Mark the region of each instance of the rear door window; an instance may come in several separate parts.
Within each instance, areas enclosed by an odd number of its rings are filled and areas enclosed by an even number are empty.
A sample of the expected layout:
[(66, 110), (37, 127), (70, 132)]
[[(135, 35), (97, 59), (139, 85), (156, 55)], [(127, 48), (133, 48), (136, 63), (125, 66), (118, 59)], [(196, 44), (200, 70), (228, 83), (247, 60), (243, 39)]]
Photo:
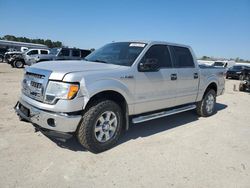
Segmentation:
[(174, 60), (175, 58), (174, 65), (175, 67), (180, 68), (185, 68), (194, 67), (194, 63), (192, 55), (189, 49), (185, 47), (172, 46), (171, 49), (171, 50), (173, 54)]
[(34, 55), (38, 54), (38, 50), (32, 50), (28, 52), (27, 55)]
[(60, 53), (60, 56), (69, 56), (70, 54), (70, 50), (68, 49), (62, 49)]
[(41, 54), (48, 54), (48, 51), (44, 50), (41, 50)]
[(80, 50), (72, 50), (72, 56), (76, 57), (80, 57)]

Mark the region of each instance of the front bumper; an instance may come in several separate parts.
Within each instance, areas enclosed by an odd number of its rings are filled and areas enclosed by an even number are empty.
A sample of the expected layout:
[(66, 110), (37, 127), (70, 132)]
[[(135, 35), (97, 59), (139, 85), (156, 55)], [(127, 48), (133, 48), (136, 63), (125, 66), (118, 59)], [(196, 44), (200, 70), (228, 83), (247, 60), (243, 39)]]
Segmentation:
[(24, 101), (24, 100), (20, 99), (16, 105), (15, 108), (16, 113), (23, 119), (41, 127), (45, 129), (66, 133), (71, 132), (75, 132), (80, 121), (82, 116), (80, 115), (69, 115), (65, 113), (57, 113), (49, 111), (42, 110), (31, 105)]

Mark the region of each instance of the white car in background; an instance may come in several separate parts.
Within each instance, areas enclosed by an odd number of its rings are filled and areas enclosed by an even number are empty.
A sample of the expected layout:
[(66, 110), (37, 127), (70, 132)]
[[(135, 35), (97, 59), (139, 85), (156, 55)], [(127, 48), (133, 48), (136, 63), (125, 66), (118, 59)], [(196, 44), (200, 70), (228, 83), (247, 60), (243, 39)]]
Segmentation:
[(5, 58), (7, 63), (11, 65), (12, 67), (17, 68), (22, 68), (23, 66), (27, 64), (28, 63), (25, 63), (30, 61), (32, 56), (34, 55), (43, 54), (48, 54), (49, 52), (49, 50), (47, 49), (30, 49), (23, 52), (18, 51), (16, 52), (9, 53), (5, 53)]
[(24, 64), (27, 65), (31, 65), (34, 63), (30, 62), (33, 60), (33, 56), (38, 55), (42, 55), (40, 54), (44, 55), (48, 55), (50, 51), (51, 50), (45, 49), (31, 49), (29, 50), (25, 53), (23, 54)]
[(213, 66), (218, 67), (223, 67), (227, 69), (234, 66), (235, 65), (235, 61), (215, 61), (213, 64)]

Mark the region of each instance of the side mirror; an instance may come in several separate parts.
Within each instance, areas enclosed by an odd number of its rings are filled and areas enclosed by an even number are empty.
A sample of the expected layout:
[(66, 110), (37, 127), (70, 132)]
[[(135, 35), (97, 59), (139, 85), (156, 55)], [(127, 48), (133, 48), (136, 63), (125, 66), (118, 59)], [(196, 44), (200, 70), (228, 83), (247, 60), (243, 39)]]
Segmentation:
[(157, 72), (159, 69), (158, 59), (154, 58), (148, 58), (143, 61), (139, 63), (138, 70), (140, 72)]

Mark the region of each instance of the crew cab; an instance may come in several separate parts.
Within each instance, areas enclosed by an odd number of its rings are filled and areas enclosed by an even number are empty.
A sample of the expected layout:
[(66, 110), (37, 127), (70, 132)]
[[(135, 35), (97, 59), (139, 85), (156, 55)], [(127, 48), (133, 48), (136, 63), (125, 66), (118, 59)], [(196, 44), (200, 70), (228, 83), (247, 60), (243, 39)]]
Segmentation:
[(131, 42), (116, 42), (108, 44), (90, 54), (82, 61), (41, 62), (30, 67), (26, 67), (24, 77), (22, 84), (22, 91), (21, 96), (15, 107), (15, 109), (20, 118), (30, 122), (42, 131), (48, 131), (57, 135), (63, 136), (75, 134), (82, 145), (89, 150), (96, 153), (106, 150), (114, 146), (117, 142), (123, 130), (128, 130), (131, 124), (135, 124), (190, 110), (196, 109), (199, 116), (208, 117), (215, 113), (216, 110), (215, 105), (217, 96), (223, 94), (225, 83), (225, 69), (208, 66), (198, 66), (196, 58), (190, 46), (165, 42), (153, 41), (133, 41)]

